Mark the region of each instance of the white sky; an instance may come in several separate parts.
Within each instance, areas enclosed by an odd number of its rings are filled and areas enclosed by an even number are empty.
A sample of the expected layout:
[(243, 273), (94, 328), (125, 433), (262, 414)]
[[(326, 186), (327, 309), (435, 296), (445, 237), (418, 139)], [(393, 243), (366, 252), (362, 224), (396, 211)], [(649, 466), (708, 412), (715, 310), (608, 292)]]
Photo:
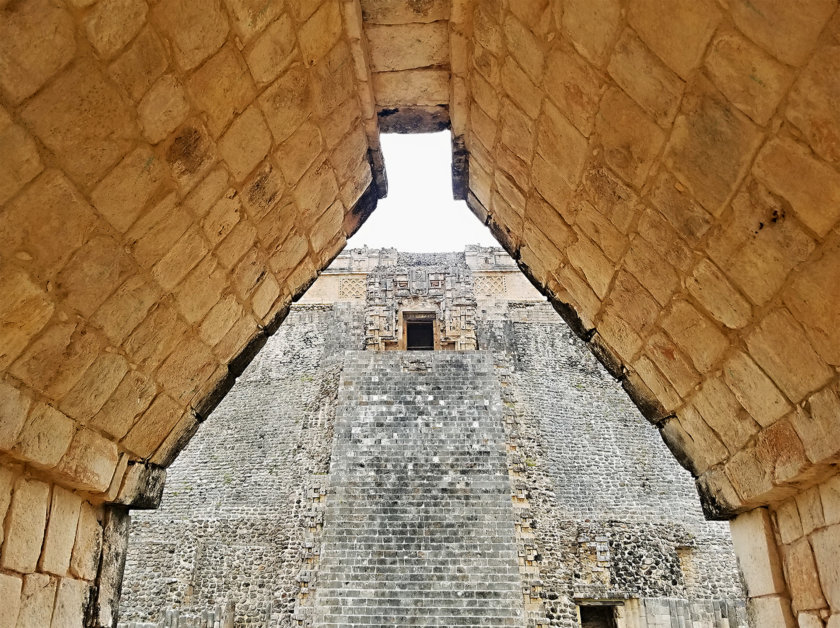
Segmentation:
[(348, 248), (359, 248), (365, 245), (373, 248), (394, 247), (404, 252), (438, 252), (461, 251), (466, 244), (480, 244), (486, 246), (498, 246), (490, 232), (467, 207), (465, 201), (453, 201), (451, 183), (451, 133), (446, 131), (432, 134), (382, 134), (381, 139), (388, 182), (388, 197), (380, 199), (376, 209), (361, 228), (348, 242)]

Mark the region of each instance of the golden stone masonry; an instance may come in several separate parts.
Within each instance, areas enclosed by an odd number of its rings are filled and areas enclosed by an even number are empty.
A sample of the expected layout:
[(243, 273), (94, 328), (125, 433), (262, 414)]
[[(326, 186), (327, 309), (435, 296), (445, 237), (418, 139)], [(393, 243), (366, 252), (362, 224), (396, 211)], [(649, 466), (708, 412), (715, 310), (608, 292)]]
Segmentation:
[(681, 462), (694, 474), (707, 517), (729, 519), (756, 627), (840, 628), (840, 11), (835, 0), (0, 0), (0, 521), (0, 627), (113, 626), (117, 611), (129, 509), (151, 507), (168, 466), (307, 287), (338, 253), (388, 190), (378, 134), (452, 129), (454, 189), (623, 385)]

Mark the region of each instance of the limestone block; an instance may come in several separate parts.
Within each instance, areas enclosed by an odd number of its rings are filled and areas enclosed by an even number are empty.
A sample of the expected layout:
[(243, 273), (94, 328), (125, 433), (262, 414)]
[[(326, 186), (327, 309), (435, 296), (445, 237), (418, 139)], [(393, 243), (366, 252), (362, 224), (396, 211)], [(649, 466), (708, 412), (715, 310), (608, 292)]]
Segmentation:
[(581, 56), (572, 50), (568, 50), (562, 47), (556, 47), (547, 56), (543, 86), (547, 95), (569, 118), (572, 122), (585, 136), (589, 137), (593, 129), (599, 101), (605, 89), (605, 84), (599, 73), (594, 70)]
[(230, 46), (225, 46), (190, 77), (187, 82), (187, 86), (193, 98), (207, 115), (208, 128), (214, 137), (219, 136), (237, 114), (243, 111), (253, 100), (256, 94), (255, 88), (246, 64), (239, 53)]
[(660, 61), (630, 29), (625, 29), (621, 35), (609, 60), (608, 71), (617, 84), (661, 126), (666, 129), (673, 121), (678, 109), (684, 88), (684, 82)]
[(143, 267), (150, 268), (172, 249), (175, 244), (192, 223), (192, 217), (184, 207), (177, 204), (177, 196), (173, 194), (165, 198), (142, 216), (126, 234), (129, 249), (133, 256)]
[(740, 403), (761, 426), (766, 427), (772, 424), (790, 410), (790, 406), (781, 393), (767, 376), (755, 363), (749, 356), (739, 351), (732, 355), (723, 366), (723, 373), (725, 381)]
[(152, 274), (164, 290), (170, 291), (191, 271), (208, 252), (208, 246), (205, 239), (195, 226), (182, 236), (152, 269)]
[(579, 234), (576, 242), (568, 248), (566, 252), (569, 260), (575, 267), (579, 269), (596, 294), (602, 299), (606, 296), (610, 282), (615, 271), (614, 267), (600, 249), (588, 238)]
[(275, 142), (279, 143), (288, 138), (309, 115), (310, 108), (308, 71), (300, 64), (294, 64), (279, 78), (260, 95), (258, 102), (264, 113)]
[[(534, 124), (532, 120), (525, 115), (510, 101), (505, 99), (502, 105), (500, 140), (504, 146), (510, 149), (511, 153), (526, 164), (531, 162), (535, 141)], [(557, 167), (549, 163), (555, 172)], [(567, 172), (575, 166), (565, 168)]]
[(703, 418), (720, 436), (731, 452), (735, 452), (742, 448), (750, 437), (759, 430), (759, 425), (743, 410), (735, 397), (724, 383), (721, 378), (711, 378), (706, 380), (692, 399), (692, 403)]
[(499, 115), (500, 103), (499, 95), (495, 88), (488, 82), (478, 72), (472, 72), (469, 77), (471, 96), (482, 110), (486, 114), (494, 120), (498, 120)]
[(219, 153), (228, 165), (235, 180), (241, 181), (247, 177), (262, 160), (266, 155), (271, 145), (271, 136), (262, 114), (257, 106), (252, 106), (233, 121), (226, 133), (220, 138), (218, 145)]
[(673, 342), (668, 339), (664, 334), (657, 332), (650, 337), (646, 346), (646, 353), (671, 384), (680, 396), (685, 398), (699, 382), (699, 377), (689, 362), (682, 354)]
[(90, 317), (98, 308), (128, 277), (136, 272), (136, 264), (124, 251), (124, 245), (111, 236), (101, 235), (92, 238), (79, 249), (56, 277), (55, 286), (57, 293), (67, 305), (74, 308), (85, 317)]
[(0, 449), (9, 450), (17, 442), (18, 436), (26, 420), (31, 404), (30, 396), (6, 382), (0, 380)]
[[(549, 4), (547, 0), (522, 0), (524, 1), (509, 5), (509, 10), (521, 20), (531, 26), (536, 26), (538, 21), (542, 18), (548, 18), (548, 10), (547, 5)], [(452, 10), (453, 16), (451, 21), (458, 21), (458, 11)], [(460, 2), (461, 6), (469, 3)], [(455, 5), (460, 4), (456, 0)]]
[(825, 236), (840, 217), (840, 174), (822, 162), (812, 157), (808, 149), (792, 140), (784, 139), (774, 139), (763, 148), (758, 156), (753, 173), (772, 191), (788, 200), (794, 211), (803, 223), (820, 236)]
[[(840, 85), (838, 77), (840, 70), (840, 46), (826, 46), (817, 51), (791, 91), (788, 106), (785, 114), (788, 120), (802, 131), (809, 144), (817, 154), (836, 166), (840, 163), (840, 117), (834, 104)], [(818, 3), (822, 8), (831, 3), (822, 1)]]
[(148, 8), (145, 0), (105, 0), (98, 3), (86, 17), (85, 22), (85, 28), (88, 39), (101, 58), (107, 59), (113, 56), (129, 42), (145, 24)]
[[(89, 229), (96, 223), (95, 214), (84, 198), (63, 174), (55, 170), (48, 170), (42, 174), (20, 194), (6, 205), (0, 223), (3, 227), (0, 231), (0, 242), (9, 255), (15, 254), (18, 259), (30, 261), (31, 273), (34, 278), (45, 281), (64, 265), (76, 249), (80, 247), (87, 237)], [(59, 240), (63, 246), (54, 246)]]
[(334, 173), (328, 162), (315, 163), (303, 176), (292, 193), (305, 225), (312, 225), (337, 198), (338, 188)]
[(718, 362), (730, 344), (728, 339), (713, 322), (704, 316), (687, 301), (677, 300), (672, 302), (662, 319), (661, 324), (663, 328), (686, 354), (689, 355), (696, 369), (701, 373), (706, 373), (716, 366)]
[(446, 104), (449, 99), (449, 71), (441, 69), (419, 69), (390, 73), (376, 73), (372, 75), (372, 82), (377, 105), (384, 107)]
[(780, 485), (797, 480), (802, 473), (810, 466), (801, 441), (789, 420), (785, 419), (777, 422), (760, 432), (756, 438), (754, 446), (755, 456), (774, 484)]
[(293, 22), (288, 15), (284, 14), (266, 28), (253, 43), (249, 50), (245, 52), (246, 61), (257, 84), (262, 84), (270, 82), (277, 78), (292, 62), (294, 58), (295, 39)]
[(539, 115), (542, 93), (519, 65), (509, 56), (503, 64), (501, 71), (501, 83), (504, 91), (513, 103), (531, 119), (535, 119)]
[(244, 184), (240, 199), (247, 213), (253, 220), (258, 221), (265, 217), (284, 197), (286, 190), (286, 184), (280, 170), (271, 161), (267, 160), (256, 171)]
[(719, 215), (725, 203), (734, 192), (762, 138), (761, 133), (749, 119), (738, 111), (704, 80), (700, 80), (684, 97), (680, 113), (676, 119), (663, 162), (691, 191), (694, 197), (712, 214)]
[[(624, 259), (624, 265), (645, 287), (661, 305), (666, 305), (679, 284), (679, 275), (672, 265), (664, 259), (660, 250), (654, 251), (650, 242), (644, 238), (636, 236), (631, 240), (630, 248)], [(656, 243), (661, 245), (661, 241)]]
[(636, 228), (636, 219), (642, 208), (641, 202), (635, 192), (628, 186), (621, 181), (617, 175), (607, 168), (593, 164), (585, 171), (583, 179), (584, 188), (594, 206), (614, 224), (618, 230), (625, 234)]
[(575, 305), (583, 324), (590, 329), (594, 328), (594, 318), (600, 306), (600, 302), (597, 296), (586, 282), (569, 264), (554, 271), (557, 280), (553, 282), (550, 276), (549, 281), (549, 288), (563, 303), (568, 302)]
[(53, 398), (63, 397), (76, 383), (82, 376), (102, 349), (102, 340), (89, 328), (83, 327), (81, 323), (70, 321), (66, 323), (58, 323), (48, 327), (29, 347), (9, 371), (30, 386), (42, 391)]
[(785, 628), (794, 628), (795, 624), (790, 609), (790, 602), (787, 598), (775, 595), (758, 598), (748, 600), (747, 607), (750, 625)]
[(55, 485), (53, 489), (52, 501), (43, 549), (39, 566), (39, 571), (65, 577), (69, 569), (71, 556), (75, 539), (81, 505), (81, 498), (73, 493)]
[(693, 1), (689, 0), (679, 0), (670, 4), (668, 12), (664, 11), (656, 0), (633, 0), (629, 3), (628, 20), (645, 42), (667, 65), (684, 79), (688, 78), (694, 68), (698, 66), (708, 43), (723, 15), (712, 0)]
[(342, 32), (342, 18), (338, 0), (325, 0), (319, 8), (298, 30), (298, 39), (304, 60), (307, 65), (312, 65), (326, 54), (338, 40)]
[(585, 0), (573, 0), (563, 5), (562, 24), (563, 32), (569, 37), (579, 52), (597, 66), (603, 65), (620, 24), (621, 16), (621, 3), (617, 0), (598, 0), (594, 2)]
[(365, 33), (369, 46), (371, 62), (370, 66), (371, 72), (384, 72), (445, 65), (449, 59), (449, 34), (448, 23), (439, 21), (424, 24), (378, 25), (366, 24)]
[(731, 219), (717, 228), (710, 237), (707, 246), (710, 256), (735, 285), (739, 287), (753, 303), (760, 305), (768, 301), (782, 285), (792, 269), (801, 262), (808, 258), (815, 246), (812, 239), (796, 220), (783, 218), (791, 211), (788, 203), (772, 193), (756, 180), (748, 180), (733, 199)]
[(178, 79), (172, 75), (165, 75), (156, 81), (140, 102), (138, 106), (139, 119), (145, 136), (152, 144), (156, 144), (167, 137), (171, 133), (184, 121), (188, 114), (190, 108), (184, 88)]
[(695, 297), (709, 314), (727, 327), (735, 329), (743, 327), (750, 321), (752, 313), (750, 305), (729, 282), (718, 268), (708, 260), (704, 259), (698, 263), (691, 276), (686, 281), (686, 287), (691, 295)]
[[(685, 406), (678, 414), (676, 418), (667, 421), (660, 431), (664, 440), (674, 454), (678, 456), (678, 460), (685, 460), (690, 466), (692, 473), (702, 474), (708, 469), (726, 458), (728, 453), (726, 448), (714, 432), (691, 406)], [(684, 452), (683, 456), (679, 456), (679, 452)]]
[(656, 176), (650, 194), (650, 198), (653, 204), (680, 235), (690, 243), (697, 243), (711, 227), (712, 217), (697, 201), (693, 199), (684, 186), (670, 173), (666, 169), (662, 169)]
[(811, 540), (817, 565), (821, 587), (825, 597), (831, 606), (833, 614), (837, 614), (840, 609), (840, 563), (837, 559), (838, 548), (840, 548), (840, 525), (833, 525), (812, 533)]
[(3, 123), (0, 115), (0, 150), (5, 157), (0, 165), (0, 204), (4, 203), (10, 199), (27, 183), (40, 173), (43, 169), (43, 164), (38, 153), (37, 147), (29, 134), (21, 126)]
[(129, 106), (120, 92), (92, 60), (80, 60), (34, 96), (23, 108), (20, 115), (42, 142), (55, 153), (64, 170), (73, 178), (83, 184), (92, 184), (102, 176), (128, 152), (136, 135), (134, 118)]
[(825, 524), (820, 496), (819, 487), (811, 487), (797, 493), (795, 498), (800, 516), (804, 534), (808, 535), (816, 529), (824, 526)]
[[(231, 232), (217, 248), (215, 254), (218, 260), (224, 267), (229, 269), (233, 268), (246, 252), (252, 248), (257, 236), (257, 229), (250, 221), (244, 220), (237, 224)], [(273, 217), (269, 215), (265, 219), (268, 220)], [(287, 230), (292, 227), (289, 225), (285, 227)]]
[(247, 43), (257, 34), (261, 32), (270, 23), (285, 9), (285, 3), (278, 0), (273, 0), (267, 3), (262, 0), (223, 0), (231, 16), (234, 29), (243, 41)]
[(203, 217), (213, 205), (230, 186), (229, 175), (226, 169), (220, 166), (211, 171), (192, 191), (184, 200), (184, 204), (194, 216)]
[[(0, 291), (5, 296), (0, 304), (0, 331), (4, 340), (0, 348), (0, 367), (6, 368), (24, 349), (30, 340), (46, 325), (52, 314), (54, 307), (52, 300), (25, 272), (15, 267), (4, 266), (0, 279)], [(10, 415), (10, 423), (0, 429), (0, 448), (9, 437), (7, 433), (15, 423)]]
[(246, 314), (244, 317), (240, 317), (234, 325), (220, 342), (215, 346), (213, 350), (220, 363), (227, 363), (238, 355), (242, 349), (258, 331), (258, 324), (253, 318)]
[(799, 613), (797, 616), (797, 624), (799, 628), (823, 628), (824, 624), (817, 613)]
[[(6, 515), (10, 504), (15, 480), (15, 471), (9, 466), (0, 467), (0, 520), (5, 520)], [(5, 532), (0, 528), (0, 546), (1, 548)]]
[(489, 54), (497, 57), (503, 55), (505, 51), (503, 34), (499, 22), (499, 15), (493, 15), (492, 10), (489, 5), (482, 4), (477, 7), (474, 14), (473, 32), (473, 36), (476, 43), (486, 50)]
[(242, 217), (242, 206), (237, 191), (231, 187), (213, 206), (201, 222), (203, 232), (211, 246), (215, 245), (229, 234)]
[(585, 161), (589, 153), (587, 139), (562, 114), (552, 103), (546, 102), (536, 124), (536, 133), (537, 149), (544, 158), (560, 172), (564, 179), (571, 187), (575, 187), (580, 179)]
[(214, 371), (218, 365), (209, 348), (195, 336), (189, 336), (184, 338), (158, 371), (157, 380), (175, 399), (182, 403), (186, 403), (193, 399), (195, 394)]
[(0, 599), (4, 599), (4, 611), (0, 617), (0, 628), (15, 628), (17, 624), (17, 620), (20, 607), (21, 595), (23, 583), (22, 578), (12, 575), (0, 574)]
[(102, 407), (111, 396), (128, 371), (128, 365), (125, 359), (120, 354), (105, 353), (100, 355), (70, 392), (62, 401), (59, 406), (64, 413), (85, 422), (89, 421)]
[[(266, 275), (254, 292), (252, 299), (252, 308), (257, 317), (265, 320), (280, 295), (280, 287), (272, 275)], [(342, 209), (340, 202), (337, 202), (338, 210), (334, 211), (328, 210), (319, 222), (331, 225), (322, 227), (325, 233), (329, 233), (329, 230), (334, 226), (329, 222), (334, 220), (334, 216)], [(340, 215), (343, 222), (343, 211)], [(333, 232), (333, 238), (335, 238), (335, 232)], [(318, 224), (315, 229), (319, 229)]]
[(345, 139), (338, 143), (329, 159), (335, 171), (339, 183), (343, 185), (357, 172), (357, 164), (361, 161), (367, 162), (368, 140), (363, 128), (357, 128), (348, 135)]
[(674, 409), (681, 403), (681, 399), (670, 383), (647, 356), (642, 355), (632, 366), (633, 370), (640, 376), (644, 383), (654, 393), (656, 398), (663, 407), (669, 411)]
[(203, 0), (196, 2), (189, 0), (164, 0), (155, 7), (154, 14), (159, 25), (173, 46), (174, 59), (183, 70), (191, 70), (200, 64), (224, 44), (229, 26), (220, 0)]
[(554, 248), (562, 250), (574, 241), (575, 237), (570, 226), (566, 223), (561, 214), (538, 194), (533, 193), (528, 196), (525, 214), (526, 218), (548, 238)]
[(389, 0), (362, 0), (360, 4), (365, 23), (380, 24), (397, 24), (433, 22), (450, 19), (450, 0), (432, 0), (420, 3), (394, 3)]
[(778, 3), (771, 0), (759, 0), (749, 4), (742, 2), (734, 3), (730, 8), (734, 20), (739, 29), (751, 39), (769, 51), (780, 60), (791, 65), (803, 65), (816, 43), (821, 31), (836, 8), (835, 0), (818, 0), (807, 5), (807, 9), (796, 3)]
[(836, 422), (837, 413), (840, 408), (840, 396), (834, 386), (826, 388), (810, 397), (806, 408), (796, 407), (791, 419), (794, 427), (802, 440), (809, 459), (813, 462), (821, 462), (834, 460), (840, 450), (840, 437), (837, 433)]
[(207, 345), (212, 347), (216, 346), (231, 328), (235, 322), (241, 318), (242, 312), (242, 307), (233, 295), (227, 295), (216, 304), (204, 319), (199, 330), (199, 336)]
[(719, 34), (712, 43), (705, 64), (715, 85), (733, 104), (757, 123), (763, 125), (767, 123), (793, 80), (794, 74), (789, 68), (775, 60), (757, 46), (733, 31), (727, 31)]
[(141, 275), (135, 275), (127, 280), (116, 291), (97, 311), (91, 319), (92, 324), (100, 328), (115, 346), (121, 345), (128, 335), (142, 322), (149, 310), (160, 297), (160, 289), (151, 279)]
[(136, 328), (127, 341), (124, 346), (129, 358), (145, 371), (151, 372), (171, 353), (174, 345), (185, 331), (186, 326), (173, 307), (164, 301), (149, 313), (141, 324)]
[(233, 271), (233, 280), (234, 286), (241, 300), (247, 302), (262, 279), (267, 273), (268, 265), (261, 251), (254, 249), (246, 254)]
[(543, 50), (544, 46), (542, 42), (533, 32), (512, 15), (508, 15), (503, 24), (503, 28), (506, 46), (509, 53), (535, 84), (539, 84), (542, 80), (545, 58)]
[(185, 279), (175, 290), (175, 295), (179, 310), (190, 325), (198, 323), (218, 301), (229, 280), (224, 270), (212, 256), (207, 256)]
[(799, 402), (806, 394), (820, 387), (829, 381), (833, 374), (813, 350), (800, 326), (787, 310), (777, 309), (767, 314), (746, 340), (750, 354), (790, 399), (795, 403)]
[(840, 475), (835, 475), (821, 484), (819, 488), (824, 515), (825, 523), (829, 525), (840, 523)]
[(158, 78), (164, 73), (168, 64), (167, 54), (162, 41), (157, 32), (150, 26), (146, 26), (126, 49), (108, 68), (109, 75), (128, 92), (132, 99), (138, 101)]
[[(328, 150), (334, 149), (337, 143), (352, 130), (363, 124), (369, 125), (371, 121), (361, 122), (361, 109), (357, 98), (353, 97), (355, 87), (351, 64), (344, 54), (348, 49), (345, 45), (339, 44), (327, 57), (314, 68), (314, 78), (312, 86), (312, 97), (315, 104), (315, 112), (321, 116), (320, 129)], [(369, 136), (377, 134), (370, 129), (366, 129)]]
[(125, 232), (159, 191), (165, 180), (165, 168), (163, 164), (148, 147), (143, 146), (132, 152), (97, 185), (91, 196), (94, 206), (119, 232)]
[(148, 458), (179, 420), (183, 411), (182, 407), (170, 397), (165, 394), (159, 394), (152, 403), (121, 442), (122, 446), (143, 458)]
[(781, 567), (774, 538), (769, 512), (764, 508), (758, 508), (740, 515), (729, 522), (733, 543), (739, 566), (747, 588), (748, 595), (752, 598), (780, 593), (785, 590)]
[(96, 577), (102, 541), (102, 528), (96, 508), (85, 502), (81, 507), (70, 564), (70, 572), (74, 577), (86, 580), (92, 580)]
[(840, 272), (840, 243), (836, 239), (832, 242), (826, 243), (814, 258), (803, 268), (791, 285), (784, 293), (784, 301), (795, 318), (803, 322), (805, 332), (817, 353), (829, 364), (840, 366), (840, 294), (833, 289)]
[(654, 300), (641, 285), (636, 278), (622, 269), (616, 276), (597, 329), (625, 361), (630, 361), (642, 347), (642, 339), (648, 336), (653, 326), (659, 308)]
[(77, 432), (68, 450), (57, 467), (57, 471), (65, 475), (69, 484), (79, 489), (95, 492), (103, 492), (108, 488), (116, 468), (119, 456), (116, 444), (91, 430), (83, 429)]
[(275, 254), (271, 258), (269, 263), (272, 270), (279, 280), (283, 280), (297, 267), (298, 267), (308, 253), (308, 242), (306, 238), (294, 232), (289, 235)]
[(50, 626), (52, 617), (57, 587), (57, 581), (44, 574), (30, 573), (24, 577), (22, 591), (20, 608), (18, 617), (17, 628), (42, 627)]
[(0, 563), (5, 568), (24, 573), (29, 573), (35, 570), (40, 553), (44, 534), (50, 495), (50, 486), (46, 483), (21, 477), (16, 482), (9, 511), (6, 517), (6, 533), (0, 558)]
[(26, 423), (23, 428), (13, 449), (15, 455), (40, 466), (49, 468), (55, 466), (68, 447), (76, 427), (76, 423), (67, 416), (45, 403), (37, 402), (34, 406)]
[(643, 110), (619, 89), (611, 88), (603, 97), (596, 123), (596, 130), (603, 145), (605, 161), (627, 182), (637, 187), (643, 184), (665, 140), (665, 135), (658, 125), (647, 117)]
[(470, 151), (470, 157), (471, 161), (481, 161), (485, 172), (490, 169), (487, 161), (483, 161), (480, 156), (481, 149), (490, 150), (495, 146), (498, 124), (480, 108), (477, 103), (473, 102), (470, 108), (470, 132), (469, 139), (467, 144)]
[(37, 0), (5, 7), (4, 18), (0, 26), (0, 88), (13, 103), (18, 103), (37, 91), (50, 78), (72, 60), (76, 48), (73, 19), (70, 13), (61, 5), (45, 0)]
[(775, 508), (775, 512), (776, 516), (775, 520), (777, 529), (781, 540), (783, 544), (789, 544), (803, 537), (803, 532), (796, 501), (795, 499), (789, 499), (784, 502)]
[(51, 627), (58, 628), (83, 625), (87, 598), (89, 591), (89, 584), (83, 581), (66, 578), (60, 578), (58, 585)]

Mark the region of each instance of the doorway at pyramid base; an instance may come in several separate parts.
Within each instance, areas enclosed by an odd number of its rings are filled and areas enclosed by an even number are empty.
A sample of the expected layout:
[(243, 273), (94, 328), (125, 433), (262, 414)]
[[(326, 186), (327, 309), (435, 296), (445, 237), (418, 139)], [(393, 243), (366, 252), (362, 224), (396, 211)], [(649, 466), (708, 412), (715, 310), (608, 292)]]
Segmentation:
[(119, 626), (336, 626), (547, 626), (601, 628), (731, 628), (748, 626), (742, 588), (726, 523), (704, 521), (693, 483), (622, 390), (499, 248), (468, 247), (464, 253), (408, 254), (389, 249), (344, 251), (310, 289), (171, 468), (159, 511), (133, 514)]

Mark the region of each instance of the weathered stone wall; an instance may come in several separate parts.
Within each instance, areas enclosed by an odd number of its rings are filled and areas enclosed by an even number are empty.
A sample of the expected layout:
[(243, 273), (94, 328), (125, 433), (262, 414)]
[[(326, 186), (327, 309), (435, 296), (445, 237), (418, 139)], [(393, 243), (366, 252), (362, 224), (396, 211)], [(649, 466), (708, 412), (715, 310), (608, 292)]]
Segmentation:
[(345, 350), (363, 347), (363, 310), (350, 304), (331, 306), (296, 306), (273, 339), (240, 378), (236, 386), (171, 468), (165, 496), (159, 511), (133, 515), (126, 583), (121, 604), (121, 621), (158, 621), (166, 610), (179, 608), (186, 617), (233, 600), (236, 604), (237, 625), (264, 626), (270, 617), (274, 625), (290, 625), (313, 550), (313, 494), (316, 499), (327, 486), (338, 379)]
[(644, 599), (640, 607), (629, 601), (623, 610), (625, 621), (684, 615), (687, 626), (722, 626), (721, 616), (728, 617), (731, 626), (747, 626), (742, 589), (727, 524), (705, 521), (688, 473), (670, 456), (655, 429), (651, 428), (619, 386), (546, 303), (495, 303), (479, 321), (479, 342), (495, 352), (500, 366), (508, 371), (505, 399), (516, 451), (511, 463), (519, 470), (516, 482), (526, 494), (535, 555), (528, 563), (538, 569), (546, 625), (578, 627), (575, 601)]
[[(627, 627), (682, 617), (690, 628), (746, 626), (743, 593), (726, 524), (705, 522), (689, 475), (669, 455), (657, 432), (547, 303), (514, 301), (484, 295), (477, 299), (478, 338), (484, 358), (467, 358), (467, 375), (448, 371), (445, 379), (434, 369), (458, 357), (450, 353), (351, 354), (349, 372), (343, 349), (359, 349), (363, 342), (364, 303), (298, 306), (171, 470), (162, 512), (135, 516), (122, 620), (159, 620), (161, 611), (178, 608), (187, 616), (232, 600), (243, 626), (309, 625), (313, 620), (347, 625), (349, 599), (371, 598), (363, 606), (377, 617), (376, 603), (398, 607), (419, 585), (400, 569), (378, 585), (342, 590), (344, 570), (353, 564), (352, 579), (375, 578), (375, 548), (404, 547), (413, 535), (392, 517), (398, 511), (375, 498), (400, 493), (400, 464), (387, 444), (395, 437), (405, 456), (448, 456), (463, 442), (402, 430), (394, 418), (413, 424), (415, 412), (437, 413), (439, 400), (464, 403), (467, 388), (479, 395), (502, 394), (498, 430), (504, 429), (512, 522), (509, 538), (500, 541), (517, 551), (525, 614), (516, 625), (577, 627), (577, 602), (611, 600), (625, 603), (619, 612)], [(415, 475), (404, 478), (427, 505), (438, 503), (429, 465), (414, 461)], [(342, 368), (346, 386), (341, 422), (345, 427), (330, 455), (337, 374)], [(444, 571), (459, 564), (456, 550), (438, 555)], [(429, 372), (405, 373), (406, 360), (421, 364), (432, 359)], [(488, 277), (503, 271), (504, 261), (483, 264)], [(233, 434), (251, 426), (255, 434), (234, 445)], [(429, 392), (408, 390), (408, 382), (421, 380), (432, 387)], [(415, 263), (440, 263), (439, 256), (417, 256)], [(324, 507), (327, 511), (326, 538), (320, 531)], [(452, 419), (445, 403), (441, 429)], [(348, 272), (347, 253), (337, 264)], [(424, 576), (424, 587), (440, 578)], [(320, 475), (331, 461), (331, 476)], [(448, 537), (457, 549), (457, 533)]]

